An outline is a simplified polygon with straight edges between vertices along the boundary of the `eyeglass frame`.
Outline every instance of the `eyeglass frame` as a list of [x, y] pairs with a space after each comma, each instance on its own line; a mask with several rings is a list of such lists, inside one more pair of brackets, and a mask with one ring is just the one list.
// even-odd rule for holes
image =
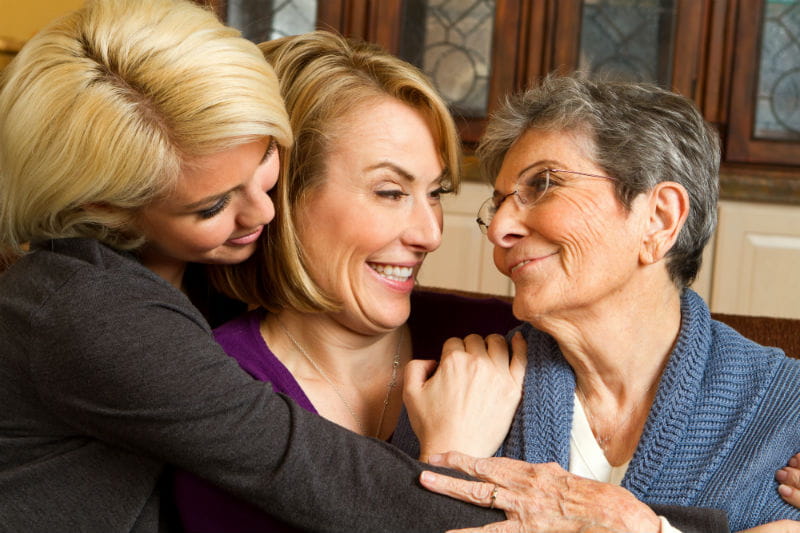
[[[616, 178], [609, 176], [593, 174], [562, 169], [544, 168], [534, 174], [535, 177], [543, 172], [547, 172], [547, 181], [544, 190], [532, 201], [524, 199], [520, 194], [519, 179], [517, 182], [517, 188], [511, 192], [504, 195], [495, 203], [495, 197], [494, 195], [486, 199], [481, 205], [477, 213], [476, 221], [480, 230], [484, 235], [488, 233], [488, 228], [495, 215], [507, 198], [516, 195], [521, 206], [524, 206], [529, 208], [545, 196], [550, 187], [550, 173], [559, 173], [572, 174], [615, 181]], [[495, 210], [488, 223], [482, 219], [481, 214], [488, 206], [492, 206]]]

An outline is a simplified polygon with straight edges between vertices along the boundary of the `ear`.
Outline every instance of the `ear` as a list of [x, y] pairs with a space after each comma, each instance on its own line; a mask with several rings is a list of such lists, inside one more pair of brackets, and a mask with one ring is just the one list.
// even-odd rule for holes
[[688, 194], [685, 188], [679, 183], [667, 181], [658, 183], [649, 194], [649, 219], [643, 238], [640, 253], [640, 261], [644, 264], [651, 264], [660, 261], [673, 246], [688, 216], [690, 203]]

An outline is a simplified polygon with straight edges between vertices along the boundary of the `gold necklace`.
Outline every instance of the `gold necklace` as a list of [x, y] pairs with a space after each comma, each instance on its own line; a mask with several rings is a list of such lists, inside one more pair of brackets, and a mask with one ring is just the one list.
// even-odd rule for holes
[[[323, 370], [303, 347], [291, 334], [281, 320], [276, 317], [277, 322], [285, 334], [294, 346], [312, 366], [321, 377], [327, 382], [346, 408], [358, 426], [363, 435], [370, 435], [365, 425], [350, 404], [330, 377]], [[376, 430], [374, 436], [378, 439], [383, 424], [386, 412], [390, 403], [392, 390], [396, 387], [398, 372], [400, 364], [400, 352], [403, 336], [403, 331], [401, 330], [394, 356], [392, 364], [392, 374], [389, 382], [387, 386], [387, 393], [383, 402], [383, 406]]]

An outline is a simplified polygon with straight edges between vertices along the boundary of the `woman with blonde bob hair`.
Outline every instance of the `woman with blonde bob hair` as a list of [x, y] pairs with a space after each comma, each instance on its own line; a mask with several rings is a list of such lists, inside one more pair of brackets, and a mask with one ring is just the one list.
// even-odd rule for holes
[[[296, 400], [303, 407], [360, 434], [385, 440], [392, 436], [401, 412], [404, 369], [414, 353], [441, 352], [441, 341], [424, 338], [407, 326], [415, 280], [425, 256], [441, 244], [442, 216], [441, 196], [455, 189], [460, 181], [460, 145], [449, 109], [424, 75], [416, 68], [376, 46], [322, 31], [264, 42], [259, 46], [277, 73], [296, 140], [282, 163], [282, 178], [275, 191], [276, 217], [253, 256], [241, 265], [224, 265], [212, 270], [222, 291], [257, 308], [214, 331], [217, 340], [249, 373]], [[513, 376], [504, 352], [502, 361], [486, 356], [470, 362], [481, 371], [473, 382], [494, 400], [474, 394], [474, 401], [490, 406], [485, 417], [474, 416], [475, 425], [464, 425], [460, 434], [430, 445], [443, 452], [456, 447], [486, 457], [498, 448], [519, 399], [520, 381]], [[179, 474], [176, 482], [178, 503], [186, 530], [233, 531], [277, 527], [272, 516], [253, 517], [248, 509], [198, 479]], [[471, 439], [471, 447], [462, 446], [464, 433], [482, 426], [487, 440]], [[523, 374], [523, 367], [517, 359], [517, 375]], [[452, 335], [469, 333], [457, 328]], [[506, 344], [498, 335], [493, 342]]]
[[2, 74], [0, 93], [0, 247], [21, 256], [0, 277], [0, 453], [0, 513], [4, 529], [15, 531], [165, 531], [173, 527], [162, 498], [164, 472], [170, 464], [194, 472], [297, 527], [319, 531], [431, 531], [498, 520], [504, 515], [431, 494], [414, 483], [423, 466], [379, 442], [364, 439], [307, 413], [242, 371], [213, 340], [207, 321], [185, 295], [187, 267], [192, 263], [233, 264], [248, 258], [275, 210], [267, 193], [279, 177], [279, 153], [291, 145], [290, 128], [273, 72], [256, 46], [221, 24], [210, 11], [182, 0], [96, 0], [56, 21], [32, 39]]
[[[441, 243], [442, 219], [441, 195], [459, 186], [459, 151], [455, 127], [446, 107], [425, 77], [414, 67], [375, 46], [319, 31], [259, 45], [278, 74], [296, 142], [283, 161], [283, 174], [275, 192], [277, 223], [270, 225], [253, 256], [241, 265], [219, 267], [217, 283], [229, 294], [257, 308], [214, 330], [216, 340], [255, 379], [270, 382], [275, 391], [291, 397], [302, 407], [362, 435], [384, 440], [397, 437], [403, 401], [415, 401], [423, 389], [437, 384], [433, 361], [412, 359], [412, 355], [433, 358], [444, 352], [437, 367], [459, 376], [461, 387], [444, 401], [448, 411], [420, 444], [419, 456], [456, 449], [487, 458], [499, 447], [519, 400], [524, 346], [514, 343], [516, 356], [509, 361], [503, 337], [471, 335], [464, 341], [446, 338], [478, 331], [483, 335], [508, 329], [508, 312], [492, 300], [466, 302], [465, 298], [414, 290], [414, 279], [426, 255]], [[510, 521], [493, 527], [516, 528], [520, 517], [534, 517], [537, 527], [525, 522], [526, 531], [574, 531], [596, 521], [615, 521], [618, 529], [634, 530], [654, 513], [620, 488], [595, 484], [589, 497], [585, 483], [563, 492], [560, 480], [547, 477], [554, 507], [570, 516], [552, 519], [538, 505], [509, 510]], [[175, 487], [180, 516], [186, 531], [292, 531], [276, 513], [260, 512], [193, 475], [178, 472]], [[329, 442], [316, 440], [320, 454], [328, 454]], [[604, 514], [608, 506], [620, 510], [619, 518]], [[364, 478], [385, 473], [364, 469]], [[330, 479], [336, 490], [343, 490], [338, 479]], [[564, 502], [582, 500], [579, 509]], [[602, 511], [592, 507], [602, 500]]]

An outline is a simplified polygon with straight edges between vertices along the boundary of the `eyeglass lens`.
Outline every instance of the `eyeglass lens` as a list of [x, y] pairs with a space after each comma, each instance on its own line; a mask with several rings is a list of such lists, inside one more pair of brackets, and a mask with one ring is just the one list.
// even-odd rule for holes
[[521, 205], [530, 205], [534, 204], [543, 197], [549, 187], [550, 179], [550, 169], [544, 169], [517, 183], [517, 188], [511, 193], [501, 196], [494, 196], [486, 200], [481, 206], [476, 220], [482, 232], [486, 233], [489, 225], [502, 204], [510, 196], [516, 196]]

